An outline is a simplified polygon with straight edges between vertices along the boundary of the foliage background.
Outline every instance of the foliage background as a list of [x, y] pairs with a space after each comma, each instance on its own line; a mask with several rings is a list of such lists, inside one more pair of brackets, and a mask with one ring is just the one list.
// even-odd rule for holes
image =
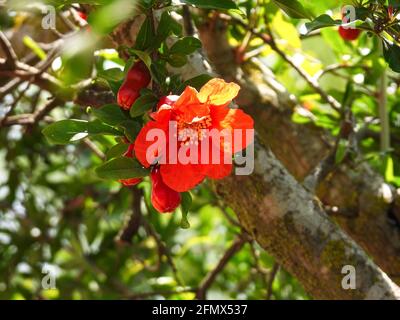
[[[207, 275], [212, 271], [241, 232], [231, 208], [223, 206], [205, 183], [193, 191], [194, 201], [189, 215], [190, 229], [180, 229], [180, 213], [160, 215], [151, 208], [149, 200], [150, 184], [146, 179], [139, 187], [144, 196], [140, 204], [144, 222], [129, 244], [116, 241], [136, 203], [138, 192], [133, 189], [123, 187], [117, 182], [101, 180], [95, 175], [94, 168], [103, 162], [93, 151], [93, 144], [104, 154], [116, 143], [113, 137], [94, 136], [88, 141], [61, 146], [50, 144], [41, 132], [46, 121], [25, 125], [1, 126], [0, 135], [0, 299], [84, 299], [153, 298], [194, 299], [196, 290]], [[390, 73], [387, 87], [392, 135], [396, 144], [400, 124], [400, 108], [397, 76], [387, 69], [376, 39], [365, 32], [355, 43], [345, 42], [339, 37], [336, 27], [324, 29], [313, 36], [304, 36], [304, 20], [291, 19], [271, 1], [262, 1], [262, 7], [256, 0], [238, 1], [250, 22], [263, 24], [266, 16], [281, 49], [312, 77], [333, 65], [340, 65], [331, 72], [324, 72], [320, 79], [320, 86], [339, 101], [344, 101], [350, 83], [354, 92], [352, 106], [358, 128], [364, 128], [367, 122], [367, 133], [362, 140], [362, 161], [368, 161], [393, 184], [400, 184], [398, 161], [399, 153], [396, 145], [383, 162], [379, 142], [379, 121], [376, 93], [379, 89], [378, 82], [384, 71]], [[219, 273], [208, 292], [207, 298], [236, 299], [310, 299], [295, 279], [277, 265], [271, 256], [251, 241], [245, 244]], [[273, 50], [256, 39], [252, 39], [246, 49], [248, 53], [256, 50], [263, 63], [271, 69], [278, 79], [301, 103], [294, 114], [293, 121], [304, 123], [314, 122], [338, 135], [342, 116], [324, 103], [308, 84]], [[18, 7], [23, 2], [13, 2], [13, 6], [0, 6], [1, 28], [19, 47], [19, 54], [49, 52], [42, 44], [55, 36], [46, 34], [38, 25], [38, 13]], [[51, 94], [33, 84], [23, 82], [0, 100], [0, 112], [3, 118], [12, 107], [13, 116], [28, 113], [46, 103]], [[115, 51], [105, 50], [87, 56], [95, 62], [89, 73], [95, 77], [111, 67], [123, 68], [124, 63]], [[82, 77], [81, 65], [68, 56], [63, 58], [61, 66], [48, 71], [61, 80], [74, 81], [76, 75]], [[83, 106], [70, 102], [53, 110], [50, 116], [56, 120], [72, 118], [93, 119]], [[319, 15], [329, 10], [339, 19], [341, 1], [313, 1], [303, 0], [303, 5], [312, 12]], [[42, 289], [43, 268], [53, 270], [57, 276], [56, 289], [46, 290]], [[232, 47], [239, 46], [246, 36], [245, 29], [232, 23], [230, 32]], [[68, 4], [58, 7], [59, 13], [70, 9]], [[41, 49], [31, 45], [25, 36], [29, 36]], [[98, 46], [103, 49], [112, 47], [105, 41]], [[95, 23], [101, 26], [106, 21], [99, 19]], [[85, 61], [80, 54], [78, 61]], [[181, 12], [181, 6], [173, 9]]]

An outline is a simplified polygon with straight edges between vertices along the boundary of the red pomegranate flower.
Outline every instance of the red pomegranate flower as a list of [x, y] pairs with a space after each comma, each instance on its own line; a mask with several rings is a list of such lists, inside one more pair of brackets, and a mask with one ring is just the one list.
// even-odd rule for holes
[[[128, 179], [123, 179], [117, 180], [125, 186], [127, 186], [127, 187], [136, 185], [142, 181], [142, 178], [132, 178]], [[124, 155], [125, 157], [132, 158], [134, 157], [134, 144], [130, 144], [127, 151]]]
[[158, 167], [153, 169], [151, 176], [152, 187], [151, 194], [151, 201], [154, 207], [158, 212], [163, 213], [167, 213], [172, 212], [179, 206], [181, 201], [181, 197], [180, 193], [168, 187], [163, 181]]
[[353, 29], [349, 28], [347, 29], [342, 26], [340, 26], [339, 29], [339, 33], [342, 38], [343, 39], [347, 41], [353, 41], [357, 39], [360, 35], [361, 31], [360, 29]]
[[[253, 140], [253, 135], [250, 139], [246, 133], [246, 129], [253, 129], [254, 124], [252, 118], [239, 109], [232, 109], [228, 107], [231, 102], [238, 94], [240, 87], [234, 83], [227, 83], [221, 79], [212, 79], [198, 92], [189, 85], [178, 99], [165, 99], [157, 111], [151, 115], [153, 119], [142, 128], [135, 142], [135, 155], [139, 162], [146, 167], [160, 163], [160, 172], [163, 182], [170, 188], [178, 192], [184, 192], [193, 188], [207, 177], [215, 179], [223, 178], [229, 175], [232, 169], [232, 155], [246, 148]], [[154, 150], [154, 141], [149, 139], [148, 135], [154, 128], [165, 133], [166, 143]], [[223, 135], [216, 143], [211, 134], [205, 134], [205, 130], [213, 130]], [[189, 154], [195, 157], [197, 161], [183, 162], [180, 156]], [[170, 136], [171, 131], [176, 133], [178, 141], [174, 143]], [[215, 154], [219, 157], [219, 161], [212, 161]], [[234, 129], [240, 129], [240, 134], [234, 134]], [[175, 125], [175, 132], [171, 128], [171, 122]]]

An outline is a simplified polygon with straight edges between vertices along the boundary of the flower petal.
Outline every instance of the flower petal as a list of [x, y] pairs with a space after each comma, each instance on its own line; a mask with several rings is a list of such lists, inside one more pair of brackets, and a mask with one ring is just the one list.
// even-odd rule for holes
[[[156, 162], [159, 157], [165, 154], [168, 147], [166, 143], [161, 142], [163, 141], [158, 141], [158, 138], [152, 141], [147, 141], [147, 136], [150, 131], [155, 129], [162, 130], [166, 140], [168, 137], [167, 133], [168, 127], [168, 122], [162, 122], [150, 121], [142, 128], [137, 137], [135, 141], [134, 149], [136, 158], [144, 167], [148, 167]], [[149, 148], [157, 144], [158, 148], [154, 151], [152, 155], [149, 155], [149, 159], [147, 159], [147, 153]]]
[[200, 165], [192, 164], [182, 164], [178, 163], [176, 164], [169, 164], [161, 165], [161, 175], [164, 183], [172, 189], [179, 192], [185, 192], [193, 188], [201, 182], [206, 176], [202, 173], [201, 173], [198, 167]]
[[152, 189], [151, 194], [151, 201], [154, 207], [158, 212], [163, 213], [173, 212], [181, 203], [181, 197], [180, 193], [168, 187], [162, 180], [162, 178], [158, 168], [155, 168], [151, 174]]
[[[212, 107], [210, 111], [211, 116], [212, 120], [212, 127], [217, 129], [221, 131], [225, 129], [231, 131], [232, 137], [232, 153], [238, 152], [244, 149], [251, 143], [254, 141], [254, 136], [252, 133], [251, 137], [247, 137], [247, 130], [254, 130], [254, 120], [241, 109], [232, 109], [225, 107]], [[234, 130], [240, 130], [235, 136]]]
[[228, 104], [239, 94], [240, 86], [235, 83], [226, 83], [223, 79], [215, 78], [206, 83], [202, 88], [197, 96], [201, 103], [205, 103], [217, 106], [220, 106]]
[[[208, 142], [208, 148], [203, 148], [203, 143], [201, 143], [201, 158], [202, 164], [199, 165], [199, 169], [203, 174], [209, 178], [215, 179], [219, 179], [223, 178], [227, 176], [231, 173], [233, 166], [232, 153], [227, 153], [217, 145], [217, 146], [210, 141]], [[204, 151], [208, 150], [208, 154], [203, 154]], [[213, 159], [216, 155], [220, 158]], [[204, 161], [205, 160], [208, 162], [204, 163]]]
[[197, 97], [197, 90], [189, 86], [188, 86], [177, 101], [173, 106], [173, 108], [178, 117], [180, 117], [180, 120], [190, 124], [194, 118], [200, 118], [209, 115], [210, 110], [208, 105], [202, 104], [199, 101]]

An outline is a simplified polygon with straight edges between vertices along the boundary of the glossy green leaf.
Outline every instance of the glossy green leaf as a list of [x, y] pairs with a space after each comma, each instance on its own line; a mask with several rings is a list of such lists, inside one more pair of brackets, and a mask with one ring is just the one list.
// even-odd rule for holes
[[71, 120], [62, 120], [54, 123], [44, 128], [42, 132], [51, 143], [58, 144], [66, 144], [80, 140], [88, 136], [93, 135], [121, 135], [121, 132], [109, 126], [104, 124], [99, 121], [87, 122], [89, 121], [69, 119]]
[[149, 18], [146, 18], [141, 27], [136, 39], [135, 48], [135, 49], [139, 50], [144, 51], [149, 48], [153, 40], [153, 34], [151, 22]]
[[224, 10], [234, 9], [238, 9], [237, 5], [234, 1], [230, 0], [217, 0], [219, 1], [211, 0], [182, 0], [182, 2], [191, 5], [195, 6], [199, 8], [209, 9]]
[[140, 163], [136, 160], [131, 158], [124, 157], [120, 157], [108, 161], [102, 165], [96, 168], [96, 172], [99, 177], [105, 179], [125, 179], [145, 177], [149, 174], [149, 170], [142, 167]]
[[187, 63], [187, 59], [186, 55], [182, 54], [172, 54], [168, 56], [167, 62], [173, 67], [179, 68], [182, 67]]
[[332, 19], [329, 15], [325, 14], [323, 14], [312, 21], [305, 24], [306, 27], [308, 32], [311, 32], [322, 28], [336, 26], [341, 25], [342, 21], [340, 20], [336, 20]]
[[129, 141], [133, 143], [136, 139], [136, 138], [140, 131], [142, 127], [139, 122], [136, 121], [132, 119], [131, 120], [127, 120], [121, 123], [117, 126], [123, 130], [126, 137]]
[[139, 97], [132, 106], [130, 110], [130, 114], [132, 118], [134, 118], [142, 115], [146, 112], [152, 109], [152, 108], [157, 102], [157, 98], [152, 94], [147, 94]]
[[185, 193], [181, 193], [181, 208], [182, 216], [180, 224], [181, 228], [186, 229], [190, 228], [190, 224], [187, 217], [189, 211], [192, 204], [192, 197], [190, 193], [191, 192], [183, 192]]
[[303, 6], [299, 1], [295, 0], [273, 0], [275, 4], [283, 10], [286, 14], [292, 18], [299, 19], [312, 19], [312, 14], [305, 8]]
[[398, 45], [394, 44], [387, 44], [384, 48], [384, 57], [385, 59], [388, 63], [390, 68], [394, 71], [400, 73], [400, 48]]
[[129, 119], [117, 104], [108, 104], [110, 105], [105, 105], [98, 109], [93, 109], [92, 112], [95, 117], [105, 123], [111, 125], [117, 125], [120, 123]]
[[118, 143], [110, 148], [106, 153], [106, 158], [109, 159], [120, 157], [125, 153], [127, 152], [129, 145], [130, 144], [124, 143]]
[[192, 53], [196, 50], [202, 47], [202, 44], [200, 40], [194, 37], [184, 37], [173, 44], [169, 51], [170, 54], [179, 54], [188, 55]]

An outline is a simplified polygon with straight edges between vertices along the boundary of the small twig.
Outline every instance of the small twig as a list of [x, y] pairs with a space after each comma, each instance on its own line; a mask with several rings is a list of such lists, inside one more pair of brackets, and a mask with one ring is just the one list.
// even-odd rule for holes
[[196, 293], [196, 299], [205, 300], [207, 291], [213, 283], [218, 275], [225, 267], [231, 258], [239, 251], [240, 251], [243, 246], [248, 240], [244, 237], [240, 235], [235, 240], [222, 257], [215, 268], [208, 273], [201, 283]]
[[254, 265], [256, 270], [258, 274], [261, 278], [264, 283], [266, 288], [270, 287], [268, 286], [267, 275], [269, 275], [267, 269], [263, 268], [260, 263], [260, 257], [259, 252], [257, 252], [254, 245], [254, 241], [250, 241], [249, 243], [250, 247], [250, 251], [253, 257], [254, 261]]
[[341, 104], [334, 98], [326, 93], [319, 85], [317, 81], [309, 75], [279, 48], [275, 42], [274, 38], [268, 24], [266, 24], [267, 29], [267, 33], [260, 32], [250, 27], [244, 22], [239, 19], [223, 14], [220, 15], [221, 18], [229, 21], [233, 21], [239, 24], [244, 28], [249, 31], [254, 35], [263, 40], [265, 44], [267, 44], [284, 60], [295, 69], [304, 80], [320, 95], [322, 99], [326, 102], [335, 110], [339, 112], [341, 108]]
[[51, 100], [45, 105], [41, 108], [37, 110], [34, 114], [34, 123], [38, 123], [40, 121], [47, 115], [55, 108], [61, 104], [62, 102], [60, 99], [56, 98], [55, 98]]
[[84, 138], [86, 139], [83, 139], [83, 143], [93, 151], [100, 159], [105, 160], [106, 156], [105, 155], [98, 147], [95, 143], [88, 138]]
[[136, 234], [141, 224], [142, 217], [141, 216], [141, 206], [142, 190], [135, 187], [132, 190], [132, 205], [131, 214], [129, 215], [124, 227], [121, 230], [119, 234], [116, 239], [118, 243], [122, 243], [131, 244], [133, 236]]
[[279, 264], [275, 262], [271, 271], [270, 277], [269, 278], [267, 290], [266, 300], [270, 300], [272, 296], [273, 290], [273, 283], [277, 275], [280, 268], [280, 266]]
[[[148, 14], [149, 22], [150, 20], [151, 30], [152, 34], [155, 35], [156, 33], [156, 27], [154, 14], [153, 9], [150, 9]], [[161, 97], [162, 95], [162, 91], [160, 86], [153, 78], [152, 83], [152, 88], [153, 92], [157, 97]], [[158, 50], [153, 50], [151, 54], [152, 61], [154, 62], [158, 60], [159, 58]]]
[[28, 130], [31, 130], [34, 125], [36, 125], [39, 121], [44, 120], [47, 122], [52, 122], [52, 118], [48, 117], [48, 113], [50, 113], [54, 108], [58, 106], [61, 102], [58, 98], [54, 98], [41, 108], [34, 113], [17, 115], [8, 117], [5, 119], [3, 119], [1, 126], [22, 125], [26, 125], [29, 127]]
[[354, 132], [354, 122], [353, 115], [350, 108], [345, 108], [341, 124], [340, 131], [336, 139], [334, 146], [330, 152], [314, 169], [304, 180], [303, 185], [306, 188], [311, 192], [314, 193], [319, 184], [334, 170], [337, 165], [336, 160], [336, 156], [341, 140], [344, 139], [348, 140], [352, 142], [350, 138], [356, 139]]
[[[4, 122], [2, 125], [4, 127], [15, 125], [32, 125], [35, 121], [34, 114], [30, 113], [28, 114], [22, 114], [13, 116], [9, 116]], [[53, 122], [53, 118], [45, 116], [43, 119], [44, 121], [49, 123]]]
[[145, 219], [142, 219], [142, 224], [149, 235], [153, 237], [157, 244], [159, 253], [160, 261], [161, 261], [162, 256], [166, 256], [168, 264], [170, 265], [176, 280], [179, 285], [182, 285], [182, 281], [178, 273], [177, 267], [176, 266], [173, 260], [170, 252], [168, 248], [162, 240], [160, 236], [155, 230], [153, 226]]
[[193, 36], [195, 32], [195, 31], [191, 15], [189, 7], [186, 5], [184, 5], [183, 8], [183, 12], [182, 14], [183, 18], [183, 22], [184, 28], [186, 35], [191, 36]]
[[1, 30], [0, 33], [0, 45], [4, 52], [6, 56], [6, 62], [7, 66], [11, 69], [15, 69], [16, 67], [16, 63], [18, 59], [18, 58], [11, 44], [5, 35]]
[[339, 64], [333, 64], [329, 66], [328, 66], [316, 74], [314, 77], [315, 80], [318, 81], [325, 75], [329, 73], [331, 73], [338, 74], [336, 73], [338, 70], [345, 69], [358, 69], [358, 68], [362, 69], [367, 70], [368, 68], [364, 66], [354, 65], [345, 64], [341, 63], [337, 63]]
[[13, 102], [11, 105], [9, 110], [0, 122], [0, 126], [1, 128], [6, 121], [6, 120], [12, 113], [18, 104], [18, 103], [24, 95], [27, 90], [29, 89], [30, 85], [30, 83], [28, 83], [26, 87], [18, 93], [17, 97], [15, 97]]
[[[378, 104], [380, 121], [381, 127], [381, 140], [380, 145], [381, 151], [384, 155], [389, 152], [391, 143], [390, 138], [390, 126], [389, 113], [387, 107], [387, 74], [386, 70], [383, 70], [380, 81], [379, 86]], [[383, 52], [383, 46], [381, 43], [381, 49]]]

